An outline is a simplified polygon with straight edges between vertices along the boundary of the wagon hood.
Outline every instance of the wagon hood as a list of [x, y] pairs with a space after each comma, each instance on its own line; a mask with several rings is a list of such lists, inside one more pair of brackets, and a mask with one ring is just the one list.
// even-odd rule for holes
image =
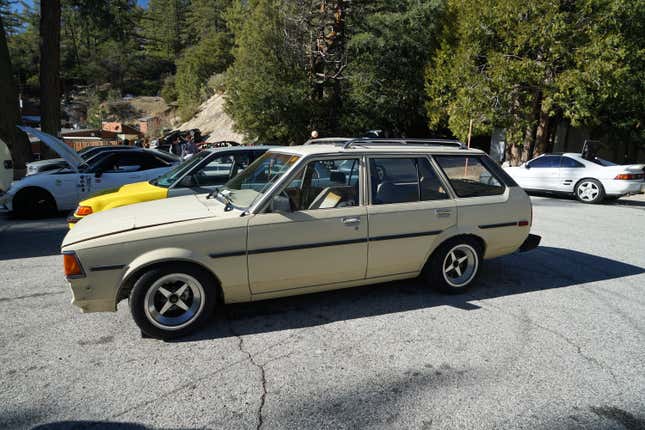
[[85, 164], [85, 161], [71, 148], [61, 140], [49, 134], [33, 128], [24, 126], [18, 126], [18, 128], [28, 134], [30, 134], [37, 138], [64, 159], [71, 167], [74, 171], [78, 171], [81, 165]]
[[241, 216], [238, 210], [224, 211], [223, 205], [215, 199], [206, 200], [205, 196], [188, 195], [181, 197], [151, 201], [116, 208], [96, 213], [86, 217], [79, 221], [74, 228], [70, 230], [63, 240], [62, 246], [65, 246], [103, 236], [149, 227], [211, 217], [230, 217]]

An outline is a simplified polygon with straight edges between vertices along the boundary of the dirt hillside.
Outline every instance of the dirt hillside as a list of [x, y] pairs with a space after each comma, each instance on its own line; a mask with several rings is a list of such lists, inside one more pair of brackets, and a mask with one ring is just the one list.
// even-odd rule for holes
[[178, 129], [185, 130], [196, 128], [200, 129], [203, 135], [209, 135], [207, 142], [223, 141], [224, 140], [240, 142], [241, 143], [245, 141], [244, 135], [238, 133], [233, 130], [234, 121], [224, 112], [224, 96], [220, 94], [216, 94], [201, 105], [199, 111], [193, 118], [179, 126]]

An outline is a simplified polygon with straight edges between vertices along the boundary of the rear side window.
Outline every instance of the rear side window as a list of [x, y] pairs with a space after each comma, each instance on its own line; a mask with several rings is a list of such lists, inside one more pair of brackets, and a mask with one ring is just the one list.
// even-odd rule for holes
[[371, 192], [372, 204], [376, 205], [447, 199], [448, 195], [437, 175], [426, 158], [370, 158]]
[[560, 167], [565, 168], [584, 168], [583, 164], [571, 158], [564, 156], [561, 159], [561, 163]]
[[496, 195], [503, 194], [505, 187], [501, 182], [493, 173], [482, 161], [481, 157], [477, 156], [458, 156], [438, 155], [434, 157], [448, 178], [458, 197], [474, 197]]

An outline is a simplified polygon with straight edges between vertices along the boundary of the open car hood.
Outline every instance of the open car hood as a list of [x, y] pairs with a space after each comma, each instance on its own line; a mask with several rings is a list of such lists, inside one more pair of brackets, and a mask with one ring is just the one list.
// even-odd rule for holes
[[25, 126], [18, 126], [19, 129], [38, 138], [41, 142], [45, 144], [65, 160], [74, 171], [78, 171], [81, 165], [85, 164], [85, 161], [71, 148], [61, 140], [49, 134], [33, 128]]

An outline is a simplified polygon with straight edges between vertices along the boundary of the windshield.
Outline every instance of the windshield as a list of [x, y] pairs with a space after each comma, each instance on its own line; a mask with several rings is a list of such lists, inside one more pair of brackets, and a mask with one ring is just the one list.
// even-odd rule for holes
[[209, 151], [203, 151], [191, 157], [159, 177], [150, 181], [150, 184], [165, 188], [169, 188], [173, 184], [180, 178], [212, 153]]
[[267, 152], [255, 161], [239, 174], [224, 185], [221, 190], [221, 194], [225, 196], [234, 205], [239, 207], [248, 208], [258, 199], [294, 165], [300, 158], [299, 156]]

